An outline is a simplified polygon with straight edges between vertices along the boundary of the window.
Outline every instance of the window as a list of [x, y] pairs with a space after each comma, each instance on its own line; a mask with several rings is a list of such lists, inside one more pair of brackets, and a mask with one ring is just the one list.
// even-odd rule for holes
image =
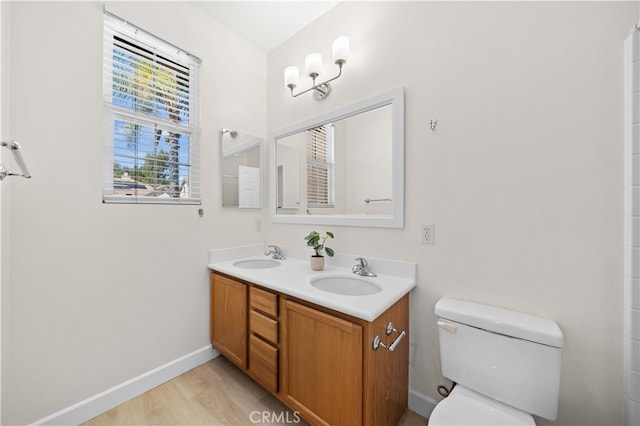
[[186, 52], [105, 11], [104, 22], [104, 70], [103, 87], [105, 132], [104, 139], [103, 202], [119, 203], [200, 204], [199, 165], [199, 120], [198, 101], [200, 60]]
[[334, 207], [335, 203], [334, 178], [334, 127], [331, 123], [306, 130], [307, 134], [307, 207]]

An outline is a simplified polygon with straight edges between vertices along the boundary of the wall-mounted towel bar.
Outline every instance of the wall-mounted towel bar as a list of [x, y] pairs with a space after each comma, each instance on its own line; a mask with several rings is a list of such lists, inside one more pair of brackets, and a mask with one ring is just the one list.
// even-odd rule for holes
[[0, 142], [0, 146], [9, 148], [14, 156], [15, 161], [18, 165], [22, 173], [15, 173], [9, 172], [3, 164], [0, 164], [0, 181], [9, 176], [21, 176], [27, 178], [31, 178], [30, 174], [19, 150], [21, 145], [15, 141], [7, 142], [3, 141]]
[[377, 202], [392, 201], [392, 199], [387, 198], [377, 199], [373, 199], [367, 198], [363, 201], [368, 204], [371, 202]]

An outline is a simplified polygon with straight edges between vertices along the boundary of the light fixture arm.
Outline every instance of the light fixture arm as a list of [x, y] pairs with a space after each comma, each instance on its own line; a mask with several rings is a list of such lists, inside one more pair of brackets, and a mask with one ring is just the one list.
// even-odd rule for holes
[[331, 93], [331, 87], [330, 83], [338, 78], [342, 75], [342, 69], [348, 60], [349, 52], [349, 39], [345, 36], [341, 36], [334, 40], [332, 47], [333, 62], [339, 67], [338, 74], [331, 78], [317, 84], [318, 76], [322, 69], [322, 57], [320, 53], [311, 53], [305, 57], [305, 74], [312, 79], [312, 87], [298, 93], [294, 93], [299, 81], [299, 70], [297, 66], [289, 66], [284, 69], [284, 79], [285, 87], [289, 89], [292, 97], [297, 97], [308, 92], [312, 92], [315, 100], [319, 101], [324, 99]]
[[286, 85], [290, 89], [291, 97], [297, 97], [301, 95], [310, 91], [315, 90], [314, 95], [314, 99], [321, 100], [327, 97], [331, 91], [331, 87], [329, 83], [335, 80], [341, 76], [342, 72], [342, 67], [345, 61], [335, 61], [339, 68], [339, 71], [337, 75], [323, 82], [316, 84], [317, 75], [312, 75], [313, 82], [313, 86], [303, 91], [294, 94], [294, 90], [296, 86], [293, 84]]

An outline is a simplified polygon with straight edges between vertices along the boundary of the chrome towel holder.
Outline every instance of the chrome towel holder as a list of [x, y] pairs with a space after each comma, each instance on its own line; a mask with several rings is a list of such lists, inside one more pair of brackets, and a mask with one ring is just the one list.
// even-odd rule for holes
[[13, 154], [15, 162], [17, 163], [22, 173], [13, 173], [8, 171], [6, 167], [2, 164], [0, 164], [0, 181], [9, 176], [21, 176], [27, 178], [31, 178], [31, 176], [19, 150], [20, 150], [21, 146], [18, 142], [14, 141], [9, 142], [1, 141], [0, 146], [9, 148]]
[[383, 343], [379, 335], [375, 336], [372, 343], [372, 347], [374, 351], [382, 347], [387, 349], [388, 351], [393, 352], [406, 335], [406, 331], [398, 331], [394, 326], [392, 322], [389, 322], [386, 327], [386, 335], [390, 335], [393, 333], [398, 333], [398, 335], [394, 341], [388, 346]]
[[363, 201], [368, 204], [371, 202], [378, 202], [391, 201], [393, 200], [389, 198], [373, 199], [367, 198]]

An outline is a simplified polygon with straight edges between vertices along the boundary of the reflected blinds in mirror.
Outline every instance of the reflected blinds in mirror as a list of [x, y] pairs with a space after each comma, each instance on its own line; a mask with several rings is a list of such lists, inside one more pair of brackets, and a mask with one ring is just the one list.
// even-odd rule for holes
[[307, 136], [307, 207], [333, 207], [335, 203], [334, 176], [334, 128], [332, 124], [326, 124], [321, 126], [316, 127], [306, 130]]

